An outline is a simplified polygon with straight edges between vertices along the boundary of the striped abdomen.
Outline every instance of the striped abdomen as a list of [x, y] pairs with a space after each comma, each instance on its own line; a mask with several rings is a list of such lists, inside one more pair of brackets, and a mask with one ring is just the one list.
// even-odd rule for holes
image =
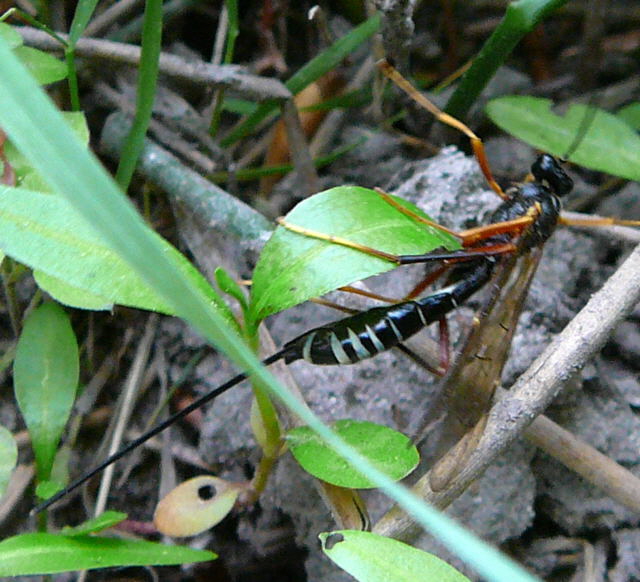
[[489, 257], [478, 261], [460, 282], [418, 300], [405, 302], [383, 307], [372, 308], [331, 324], [313, 329], [285, 344], [285, 361], [289, 363], [301, 358], [316, 365], [339, 365], [352, 364], [374, 356], [393, 347], [407, 339], [425, 327], [439, 320], [484, 285], [490, 277], [495, 265], [495, 258]]

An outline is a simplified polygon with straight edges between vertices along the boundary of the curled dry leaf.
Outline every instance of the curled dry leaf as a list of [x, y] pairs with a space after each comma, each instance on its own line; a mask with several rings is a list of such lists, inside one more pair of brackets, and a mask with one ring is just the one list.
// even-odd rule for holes
[[154, 515], [154, 524], [161, 533], [176, 537], [182, 537], [196, 535], [218, 524], [232, 509], [240, 492], [247, 488], [248, 484], [231, 482], [212, 476], [201, 476], [189, 480], [177, 486], [159, 502]]

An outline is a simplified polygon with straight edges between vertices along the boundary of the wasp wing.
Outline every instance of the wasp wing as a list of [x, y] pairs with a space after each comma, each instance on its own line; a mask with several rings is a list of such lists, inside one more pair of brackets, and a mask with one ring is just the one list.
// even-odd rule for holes
[[447, 411], [438, 448], [439, 453], [443, 454], [455, 444], [456, 452], [443, 457], [431, 470], [430, 483], [434, 492], [443, 489], [464, 466], [481, 438], [495, 390], [500, 385], [502, 372], [510, 349], [516, 327], [534, 274], [542, 253], [542, 248], [535, 248], [524, 254], [516, 252], [503, 260], [491, 282], [491, 296], [481, 311], [474, 319], [473, 326], [457, 359], [445, 381], [443, 393]]

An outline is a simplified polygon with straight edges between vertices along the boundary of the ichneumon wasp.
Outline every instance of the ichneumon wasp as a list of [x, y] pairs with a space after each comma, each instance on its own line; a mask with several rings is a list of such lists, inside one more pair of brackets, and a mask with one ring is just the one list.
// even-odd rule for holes
[[[350, 316], [333, 324], [315, 328], [286, 343], [282, 349], [264, 360], [265, 365], [281, 360], [290, 363], [300, 359], [316, 364], [339, 364], [356, 363], [399, 344], [422, 328], [438, 321], [486, 284], [504, 260], [537, 250], [551, 234], [558, 220], [560, 206], [555, 195], [562, 196], [572, 188], [570, 180], [555, 159], [542, 154], [532, 166], [533, 180], [505, 195], [489, 174], [487, 165], [483, 168], [489, 182], [505, 200], [491, 218], [492, 225], [454, 234], [461, 238], [465, 251], [411, 256], [392, 256], [342, 240], [330, 239], [330, 243], [350, 246], [398, 264], [407, 264], [434, 260], [447, 261], [452, 265], [452, 282], [443, 288], [420, 299], [412, 299]], [[176, 420], [246, 379], [246, 375], [240, 374], [135, 441], [94, 470], [93, 474], [166, 428]], [[304, 236], [323, 236], [304, 228], [300, 233]], [[471, 135], [475, 151], [482, 151], [476, 136]], [[296, 225], [288, 224], [287, 229], [296, 230]], [[69, 486], [69, 490], [79, 485], [78, 481]]]

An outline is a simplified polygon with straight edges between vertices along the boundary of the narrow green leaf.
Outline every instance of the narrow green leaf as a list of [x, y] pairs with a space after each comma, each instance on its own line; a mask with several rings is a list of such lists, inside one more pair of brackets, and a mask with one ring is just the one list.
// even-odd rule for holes
[[34, 48], [25, 46], [20, 46], [13, 51], [29, 70], [39, 84], [46, 85], [63, 79], [67, 77], [67, 68], [65, 63], [49, 54]]
[[18, 342], [14, 366], [14, 386], [16, 398], [29, 432], [36, 459], [38, 481], [48, 479], [58, 444], [72, 408], [78, 383], [79, 366], [77, 342], [68, 317], [62, 308], [53, 303], [45, 303], [28, 316]]
[[10, 479], [12, 472], [16, 465], [17, 461], [17, 444], [11, 432], [0, 424], [0, 498], [3, 496]]
[[245, 291], [242, 288], [222, 267], [218, 267], [214, 272], [215, 279], [218, 286], [222, 292], [236, 299], [245, 311], [247, 307], [247, 303]]
[[144, 12], [141, 53], [138, 68], [138, 82], [136, 94], [136, 107], [132, 127], [123, 145], [115, 179], [124, 191], [127, 191], [129, 185], [144, 145], [145, 135], [150, 122], [156, 93], [162, 40], [162, 0], [146, 0]]
[[[380, 470], [394, 480], [400, 480], [410, 473], [417, 465], [419, 458], [417, 449], [406, 436], [390, 428], [367, 421], [339, 420], [332, 427], [338, 435]], [[375, 483], [355, 469], [329, 446], [313, 431], [308, 427], [298, 427], [288, 432], [286, 438], [290, 450], [297, 461], [305, 470], [316, 477], [336, 486], [359, 489], [376, 487]]]
[[169, 546], [147, 541], [134, 541], [103, 537], [81, 536], [71, 537], [45, 533], [32, 533], [13, 537], [0, 542], [0, 576], [10, 576], [46, 574], [88, 569], [122, 566], [171, 565], [212, 560], [218, 557], [212, 552], [177, 546]]
[[80, 0], [77, 4], [75, 10], [73, 20], [70, 27], [70, 32], [68, 40], [70, 46], [74, 46], [83, 34], [93, 14], [98, 0]]
[[324, 553], [336, 564], [360, 582], [452, 582], [469, 582], [469, 579], [447, 563], [432, 554], [419, 550], [399, 541], [369, 532], [349, 530], [342, 530], [319, 535]]
[[75, 527], [69, 527], [67, 526], [62, 529], [61, 534], [65, 536], [72, 537], [92, 534], [114, 526], [121, 522], [127, 518], [127, 514], [115, 511], [105, 511], [96, 517], [88, 520]]
[[[564, 115], [558, 115], [552, 111], [552, 102], [546, 99], [520, 96], [509, 96], [493, 100], [488, 103], [486, 110], [488, 115], [499, 127], [535, 147], [559, 157], [565, 156], [580, 132], [587, 108], [583, 105], [572, 105]], [[571, 161], [589, 168], [634, 180], [640, 180], [640, 137], [624, 122], [617, 117], [597, 108], [594, 116], [575, 151], [570, 153]]]
[[[263, 249], [253, 275], [250, 314], [254, 321], [259, 321], [272, 314], [345, 285], [396, 268], [395, 263], [343, 246], [293, 232], [279, 226]], [[422, 224], [393, 207], [374, 191], [359, 187], [346, 186], [333, 188], [313, 196], [298, 204], [285, 218], [290, 223], [330, 235], [337, 236], [392, 254], [417, 254], [426, 253], [439, 247], [450, 249], [461, 248], [457, 240], [438, 229]], [[397, 197], [392, 198], [421, 217], [429, 218], [413, 205]]]

